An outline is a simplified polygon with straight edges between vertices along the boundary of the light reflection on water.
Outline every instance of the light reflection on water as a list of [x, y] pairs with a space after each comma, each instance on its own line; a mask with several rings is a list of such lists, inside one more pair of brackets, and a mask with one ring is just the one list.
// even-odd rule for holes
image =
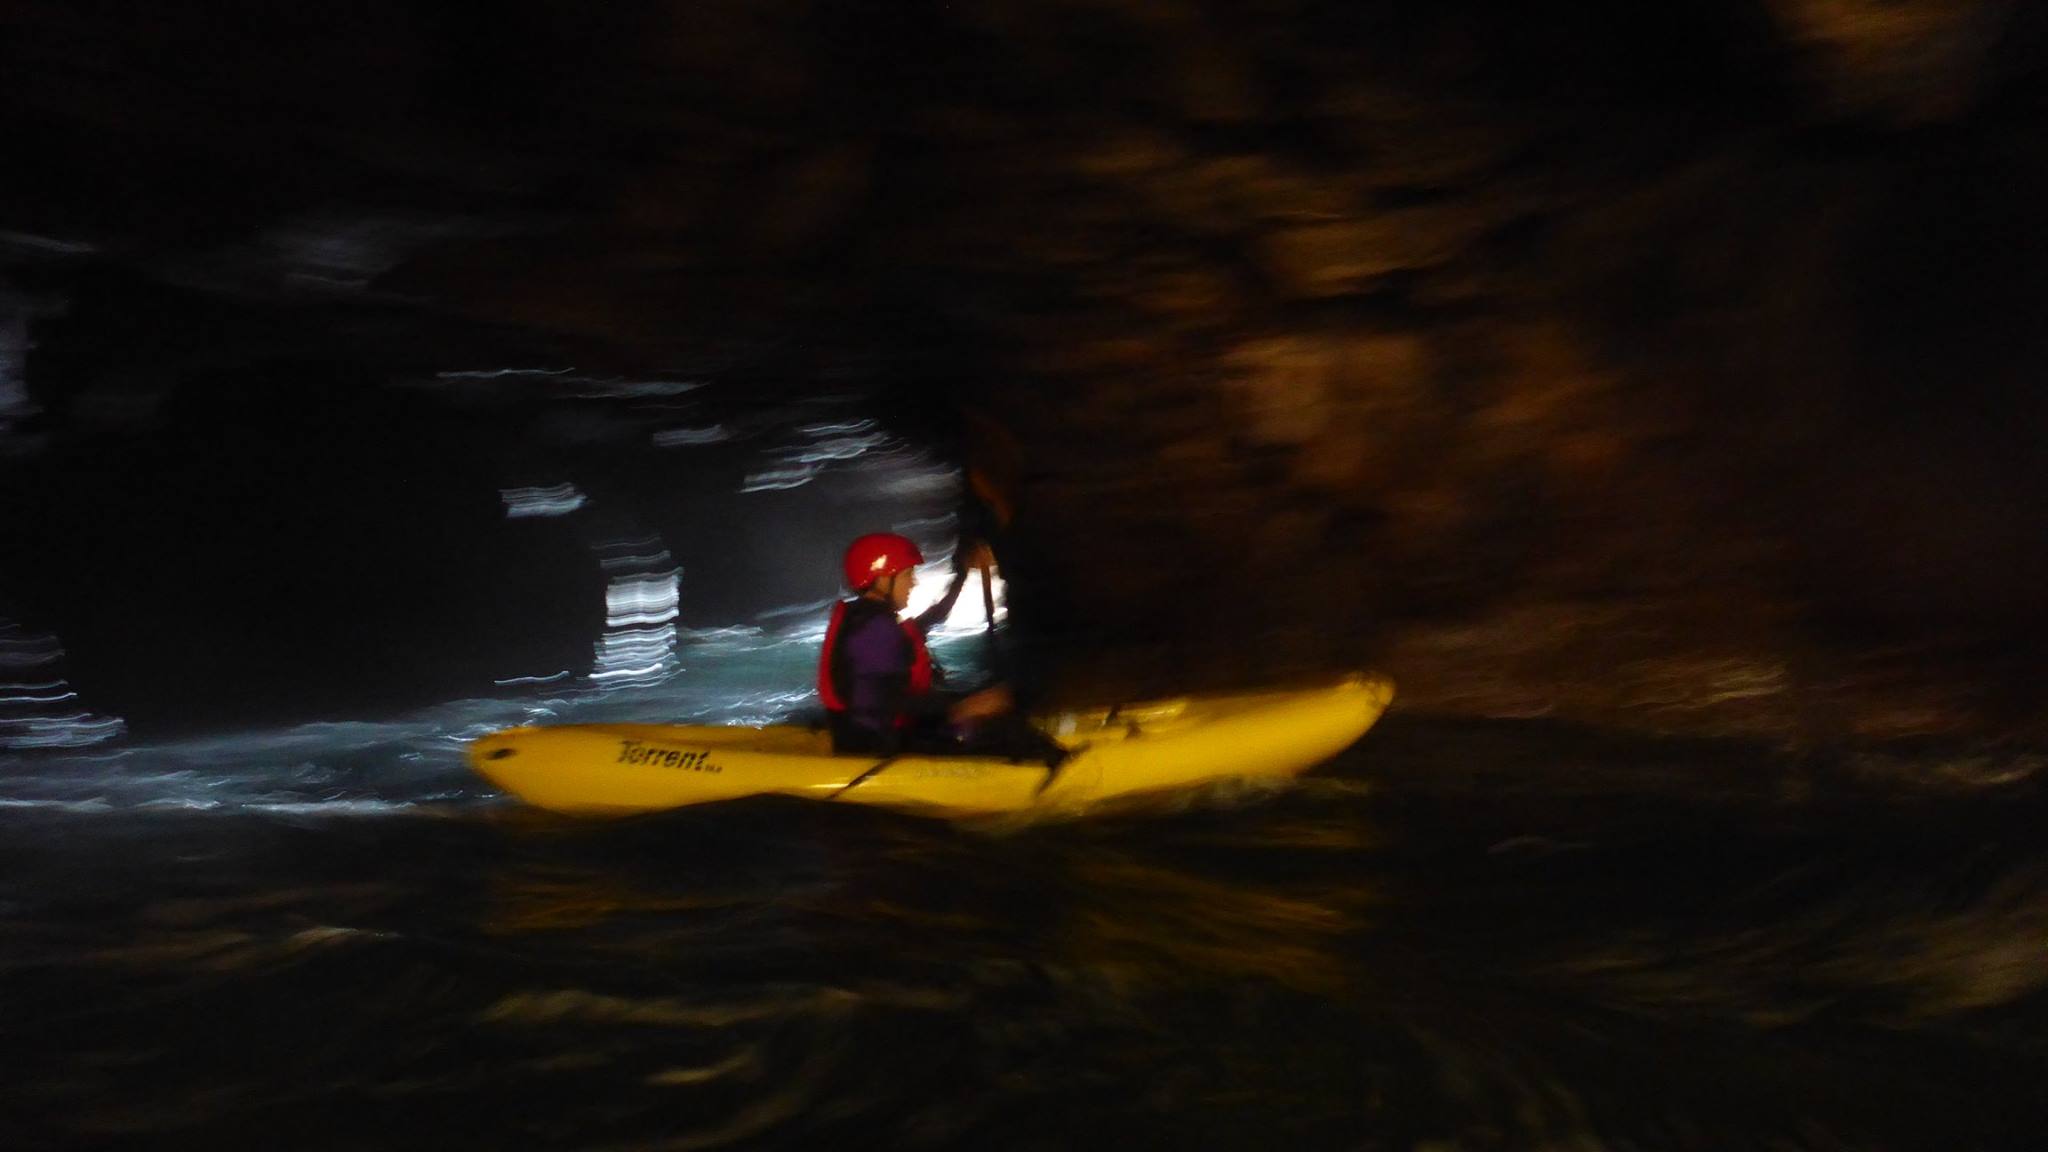
[[[0, 807], [87, 811], [140, 809], [310, 811], [357, 815], [440, 807], [496, 804], [497, 797], [468, 771], [462, 752], [473, 739], [504, 728], [543, 723], [642, 723], [761, 724], [787, 722], [813, 706], [817, 639], [806, 626], [777, 632], [741, 627], [685, 632], [674, 627], [672, 608], [660, 616], [669, 632], [661, 644], [683, 667], [613, 682], [541, 677], [506, 683], [500, 696], [456, 701], [388, 720], [343, 720], [152, 743], [135, 743], [12, 755], [0, 752]], [[935, 636], [934, 649], [948, 666], [969, 679], [977, 674], [981, 640], [978, 630], [956, 629]]]
[[120, 718], [98, 715], [84, 707], [63, 674], [64, 650], [56, 637], [28, 629], [13, 620], [0, 616], [0, 755], [9, 750], [85, 748], [119, 738], [126, 729]]
[[1880, 785], [1856, 762], [1792, 799], [1770, 779], [1796, 767], [1739, 745], [1591, 739], [1542, 725], [1452, 725], [1396, 716], [1328, 770], [1289, 787], [1219, 787], [1134, 803], [1087, 820], [956, 825], [773, 798], [600, 824], [561, 820], [499, 804], [459, 766], [467, 736], [526, 719], [746, 719], [799, 705], [814, 642], [738, 628], [684, 638], [718, 656], [660, 685], [607, 692], [540, 686], [379, 723], [341, 723], [7, 762], [0, 825], [0, 1108], [15, 1146], [256, 1146], [277, 1117], [315, 1117], [295, 1146], [739, 1147], [1872, 1148], [2003, 1147], [2040, 1118], [2031, 1069], [2048, 1038], [2041, 941], [2048, 928], [2048, 863], [2033, 832], [2045, 807], [2030, 774], [1982, 771], [1972, 792], [1927, 764], [1938, 791]]

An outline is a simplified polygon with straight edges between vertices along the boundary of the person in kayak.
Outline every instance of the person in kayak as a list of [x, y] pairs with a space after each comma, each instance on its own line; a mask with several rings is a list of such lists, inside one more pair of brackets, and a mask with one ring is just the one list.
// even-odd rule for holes
[[985, 544], [964, 539], [956, 552], [953, 582], [942, 599], [914, 619], [898, 619], [907, 606], [923, 556], [913, 541], [890, 532], [856, 538], [842, 558], [843, 577], [855, 596], [835, 606], [820, 657], [818, 691], [827, 711], [835, 752], [892, 755], [907, 751], [957, 753], [987, 750], [990, 723], [1012, 712], [1009, 688], [1000, 685], [963, 696], [947, 695], [926, 643], [928, 630], [948, 617], [971, 571], [988, 569], [993, 559]]

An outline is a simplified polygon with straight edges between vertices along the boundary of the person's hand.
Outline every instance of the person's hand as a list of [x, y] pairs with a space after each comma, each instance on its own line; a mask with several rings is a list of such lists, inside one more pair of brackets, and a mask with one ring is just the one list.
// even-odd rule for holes
[[1014, 707], [1014, 700], [1009, 688], [1001, 685], [967, 696], [956, 702], [949, 708], [948, 719], [955, 724], [969, 724], [984, 721], [1011, 712]]
[[986, 571], [994, 567], [995, 563], [993, 552], [986, 543], [979, 540], [962, 541], [956, 552], [956, 568], [963, 572], [970, 570]]

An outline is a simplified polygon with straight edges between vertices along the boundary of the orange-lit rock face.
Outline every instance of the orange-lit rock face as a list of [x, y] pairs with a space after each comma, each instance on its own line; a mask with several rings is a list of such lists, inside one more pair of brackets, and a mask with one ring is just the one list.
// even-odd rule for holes
[[2008, 30], [2016, 5], [2008, 0], [1777, 0], [1770, 6], [1792, 40], [1817, 54], [1816, 71], [1824, 78], [1832, 98], [1844, 106], [1910, 121], [1947, 118], [1957, 114], [1983, 85], [1988, 62]]

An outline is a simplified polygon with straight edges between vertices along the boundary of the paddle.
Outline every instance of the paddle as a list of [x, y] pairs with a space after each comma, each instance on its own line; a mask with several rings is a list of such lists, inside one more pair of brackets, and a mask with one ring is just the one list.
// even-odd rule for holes
[[1002, 425], [986, 413], [968, 407], [960, 411], [964, 427], [964, 490], [959, 514], [964, 536], [971, 533], [986, 550], [991, 563], [980, 570], [988, 650], [989, 673], [996, 681], [1014, 685], [1014, 669], [1007, 657], [996, 621], [992, 569], [997, 539], [1007, 537], [1015, 514], [1017, 490], [1022, 473], [1022, 448]]
[[996, 607], [993, 589], [992, 566], [983, 566], [979, 572], [985, 621], [985, 632], [989, 674], [997, 682], [1009, 682], [1011, 672], [996, 619]]

